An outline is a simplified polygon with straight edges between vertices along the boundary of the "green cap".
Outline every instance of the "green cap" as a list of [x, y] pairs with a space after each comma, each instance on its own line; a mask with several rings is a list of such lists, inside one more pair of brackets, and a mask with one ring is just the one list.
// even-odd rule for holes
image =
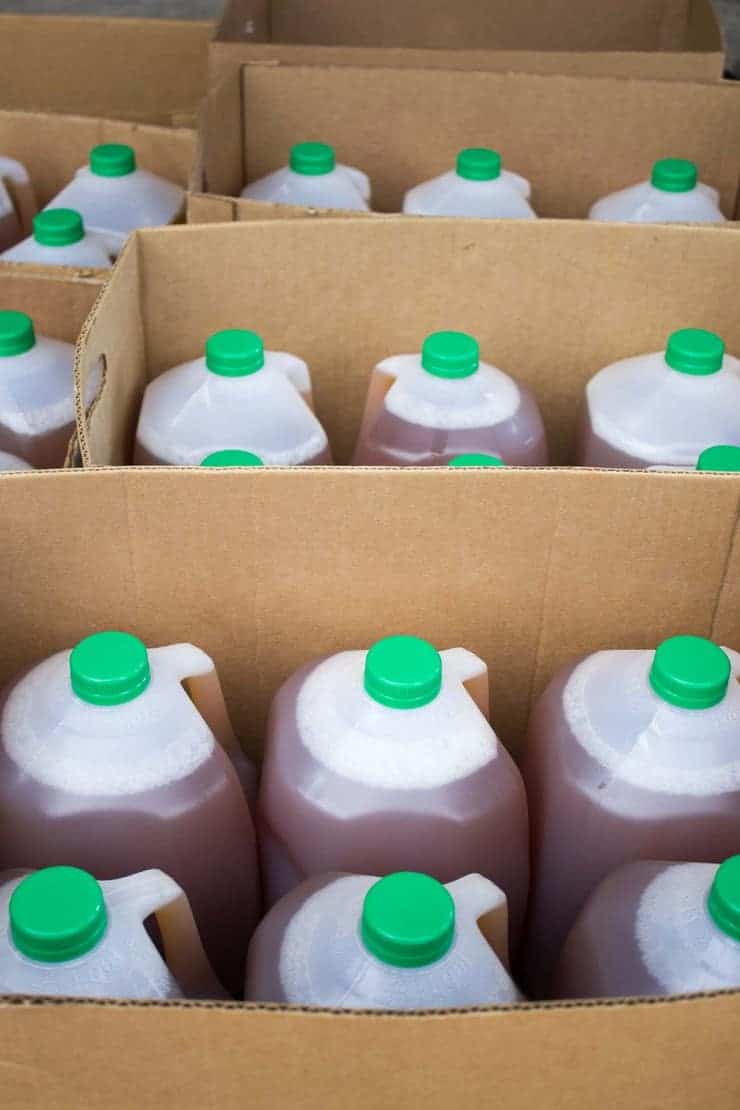
[[649, 677], [652, 688], [662, 699], [674, 705], [689, 709], [704, 709], [718, 704], [724, 697], [729, 683], [731, 671], [730, 661], [723, 649], [709, 640], [695, 636], [685, 635], [670, 638], [662, 642], [655, 652]]
[[489, 467], [500, 468], [505, 466], [503, 460], [498, 456], [490, 454], [480, 453], [469, 453], [459, 455], [449, 461], [448, 467]]
[[696, 185], [698, 176], [696, 165], [692, 162], [684, 159], [666, 158], [654, 163], [651, 174], [651, 184], [659, 190], [669, 192], [686, 192], [692, 190]]
[[705, 330], [693, 328], [685, 328], [672, 333], [667, 342], [665, 353], [665, 362], [673, 369], [683, 373], [698, 376], [710, 375], [719, 371], [722, 367], [725, 348], [723, 340], [715, 334]]
[[717, 445], [706, 448], [699, 456], [696, 469], [700, 471], [731, 472], [740, 472], [740, 446], [732, 445]]
[[479, 345], [474, 338], [462, 332], [450, 331], [441, 331], [429, 335], [424, 342], [421, 354], [422, 367], [429, 373], [435, 376], [448, 379], [456, 379], [468, 377], [478, 369], [480, 360]]
[[365, 948], [382, 962], [401, 967], [418, 967], [430, 964], [443, 957], [452, 945], [455, 927], [455, 904], [448, 890], [436, 880], [424, 874], [413, 872], [398, 872], [381, 879], [370, 888], [364, 900], [361, 927], [361, 934]]
[[22, 880], [12, 893], [9, 906], [10, 932], [15, 947], [24, 955], [39, 962], [56, 963], [76, 959], [96, 946], [106, 929], [107, 913], [102, 889], [96, 880], [85, 871], [67, 865], [47, 868], [34, 873]]
[[33, 218], [33, 237], [39, 244], [47, 246], [66, 246], [82, 240], [85, 234], [83, 221], [80, 213], [74, 210], [65, 208], [57, 208], [43, 210]]
[[200, 462], [202, 467], [260, 467], [264, 465], [262, 459], [257, 455], [247, 451], [236, 449], [225, 449], [210, 454]]
[[736, 855], [723, 861], [717, 869], [708, 897], [707, 906], [711, 918], [721, 931], [736, 940], [740, 940], [740, 855]]
[[497, 179], [501, 173], [501, 155], [496, 151], [485, 148], [466, 148], [457, 155], [456, 170], [458, 176], [465, 179], [483, 181]]
[[324, 143], [318, 142], [304, 142], [292, 146], [290, 153], [290, 168], [293, 172], [308, 176], [317, 176], [327, 174], [334, 170], [336, 163], [335, 153], [332, 147]]
[[434, 700], [441, 689], [442, 675], [441, 656], [432, 645], [422, 639], [411, 636], [394, 636], [381, 639], [367, 652], [364, 675], [364, 687], [369, 696], [382, 705], [398, 709], [408, 709], [421, 707]]
[[91, 172], [97, 176], [110, 177], [119, 177], [128, 175], [136, 171], [136, 156], [132, 147], [126, 144], [108, 143], [95, 146], [90, 152], [89, 164]]
[[0, 357], [10, 357], [20, 355], [33, 348], [36, 342], [33, 322], [31, 318], [23, 312], [9, 310], [0, 312]]
[[218, 332], [210, 336], [206, 344], [205, 354], [207, 367], [211, 372], [221, 376], [234, 377], [247, 376], [261, 369], [265, 365], [263, 340], [255, 332], [239, 329], [231, 329]]
[[89, 636], [78, 643], [70, 655], [70, 678], [73, 691], [82, 700], [91, 704], [110, 706], [117, 705], [133, 700], [147, 688], [151, 677], [147, 650], [143, 642], [133, 635], [117, 631], [106, 631]]

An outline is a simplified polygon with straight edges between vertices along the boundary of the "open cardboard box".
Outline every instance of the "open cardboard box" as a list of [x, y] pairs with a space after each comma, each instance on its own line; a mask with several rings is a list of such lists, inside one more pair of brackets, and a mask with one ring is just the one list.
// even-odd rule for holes
[[[591, 0], [560, 2], [484, 0], [411, 0], [381, 6], [364, 0], [228, 0], [209, 54], [209, 82], [217, 85], [243, 62], [268, 57], [295, 63], [414, 64], [536, 72], [681, 78], [713, 81], [721, 75], [723, 58], [720, 32], [709, 0], [600, 0], [596, 19]], [[424, 61], [420, 52], [425, 50], [430, 60]], [[434, 52], [441, 60], [431, 61]]]
[[405, 190], [453, 167], [457, 151], [466, 146], [492, 146], [501, 151], [505, 166], [531, 179], [534, 209], [544, 217], [585, 217], [591, 204], [604, 194], [648, 178], [653, 161], [668, 155], [696, 160], [702, 180], [720, 189], [722, 209], [728, 218], [735, 217], [740, 176], [740, 97], [731, 82], [709, 84], [616, 78], [461, 71], [446, 69], [303, 65], [257, 62], [244, 65], [207, 96], [201, 113], [201, 142], [188, 209], [188, 221], [201, 222], [285, 217], [326, 211], [238, 199], [242, 185], [286, 165], [291, 144], [310, 138], [333, 144], [339, 161], [358, 166], [371, 176], [374, 208], [382, 212], [399, 211]]

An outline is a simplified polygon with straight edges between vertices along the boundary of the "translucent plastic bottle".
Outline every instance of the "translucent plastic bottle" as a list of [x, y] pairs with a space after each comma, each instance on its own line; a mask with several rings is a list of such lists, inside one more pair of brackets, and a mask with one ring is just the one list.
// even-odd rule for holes
[[569, 930], [589, 894], [604, 877], [620, 865], [640, 859], [684, 860], [693, 856], [720, 863], [740, 845], [740, 683], [740, 655], [695, 636], [679, 636], [664, 641], [656, 651], [600, 651], [556, 674], [538, 701], [531, 715], [522, 766], [531, 816], [533, 869], [524, 967], [534, 995], [545, 992], [553, 964]]
[[449, 171], [410, 189], [405, 195], [402, 209], [405, 214], [497, 218], [536, 218], [536, 214], [529, 203], [530, 185], [526, 179], [502, 168], [501, 156], [497, 151], [481, 148], [467, 148], [458, 154], [455, 171]]
[[116, 878], [157, 865], [186, 890], [206, 949], [220, 979], [233, 994], [242, 988], [246, 944], [260, 912], [254, 827], [236, 768], [246, 780], [248, 767], [235, 742], [213, 661], [190, 643], [150, 649], [134, 637], [117, 631], [95, 634], [32, 668], [4, 692], [0, 722], [0, 811], [2, 815], [0, 866], [33, 868], [69, 864], [84, 868], [101, 879]]
[[59, 265], [101, 269], [111, 268], [111, 260], [103, 241], [96, 233], [85, 229], [82, 218], [77, 211], [64, 208], [46, 209], [33, 218], [33, 234], [1, 254], [0, 259], [10, 262], [23, 262], [47, 265]]
[[14, 159], [0, 156], [0, 253], [17, 243], [23, 236], [25, 227], [30, 226], [30, 221], [36, 210], [36, 201], [28, 174], [24, 166]]
[[712, 187], [698, 182], [697, 168], [694, 163], [682, 159], [668, 158], [655, 162], [650, 179], [608, 195], [596, 202], [590, 209], [588, 218], [593, 220], [661, 223], [668, 222], [702, 222], [717, 223], [726, 221], [719, 207], [719, 193]]
[[299, 357], [283, 352], [265, 351], [260, 337], [250, 331], [230, 330], [214, 334], [207, 340], [205, 356], [167, 371], [149, 384], [145, 391], [136, 436], [135, 461], [142, 464], [200, 465], [204, 457], [216, 451], [239, 449], [254, 453], [268, 465], [312, 465], [332, 462], [327, 436], [314, 413], [309, 368]]
[[459, 455], [473, 453], [496, 454], [509, 465], [546, 465], [548, 458], [544, 427], [537, 404], [530, 392], [501, 370], [481, 361], [477, 340], [461, 332], [437, 332], [425, 339], [421, 354], [401, 355], [382, 360], [373, 371], [353, 461], [353, 465], [427, 466], [444, 465]]
[[249, 949], [246, 997], [252, 1000], [349, 1008], [409, 1010], [516, 1002], [522, 997], [508, 974], [506, 898], [494, 884], [474, 873], [445, 886], [423, 874], [402, 872], [379, 879], [364, 875], [332, 874], [308, 879], [271, 910], [256, 931]]
[[[206, 956], [187, 899], [181, 887], [161, 871], [151, 870], [99, 884], [88, 872], [73, 867], [57, 866], [30, 873], [10, 872], [0, 875], [0, 994], [122, 998], [129, 999], [226, 998]], [[164, 952], [164, 960], [144, 927], [144, 921], [155, 914]]]
[[148, 171], [137, 168], [135, 151], [128, 144], [100, 144], [90, 151], [89, 164], [78, 170], [73, 179], [50, 203], [49, 207], [70, 207], [80, 212], [88, 228], [100, 234], [105, 241], [107, 249], [113, 258], [117, 257], [128, 235], [138, 228], [166, 225], [176, 220], [183, 209], [185, 194], [183, 188]]
[[[7, 471], [25, 471], [35, 469], [25, 460], [14, 455], [0, 450], [0, 470]], [[2, 363], [0, 360], [0, 375], [2, 372]]]
[[632, 863], [618, 869], [598, 886], [579, 915], [564, 946], [554, 977], [553, 996], [565, 998], [679, 994], [740, 987], [740, 854], [720, 863], [671, 863], [651, 861]]
[[694, 468], [703, 448], [717, 444], [740, 444], [740, 360], [726, 353], [723, 341], [711, 332], [690, 328], [674, 332], [669, 338], [664, 352], [657, 352], [621, 360], [602, 369], [589, 381], [578, 434], [576, 460], [579, 465], [590, 466], [636, 468], [670, 465]]
[[461, 647], [439, 653], [422, 639], [400, 636], [379, 641], [368, 651], [349, 651], [317, 660], [298, 671], [278, 690], [269, 715], [258, 806], [258, 825], [266, 902], [271, 905], [308, 876], [334, 871], [382, 875], [398, 870], [422, 871], [445, 883], [475, 871], [495, 882], [508, 896], [513, 948], [519, 937], [527, 897], [529, 863], [526, 796], [518, 769], [489, 724], [487, 664]]
[[241, 193], [242, 197], [262, 202], [363, 211], [368, 211], [371, 192], [369, 179], [362, 171], [346, 165], [338, 164], [332, 147], [320, 142], [305, 142], [292, 146], [289, 165], [246, 186]]

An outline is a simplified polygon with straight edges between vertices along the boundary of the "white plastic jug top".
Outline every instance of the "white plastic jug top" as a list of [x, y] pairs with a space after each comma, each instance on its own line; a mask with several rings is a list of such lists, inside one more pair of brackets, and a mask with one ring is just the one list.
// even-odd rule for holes
[[677, 636], [663, 641], [655, 651], [602, 651], [589, 656], [575, 667], [563, 691], [563, 711], [572, 733], [589, 755], [616, 778], [643, 790], [661, 793], [702, 796], [740, 791], [740, 751], [736, 724], [740, 715], [740, 654], [697, 636]]
[[47, 209], [33, 217], [33, 234], [0, 255], [4, 261], [27, 262], [51, 265], [67, 265], [88, 268], [111, 268], [111, 259], [100, 236], [85, 228], [82, 217], [78, 211], [61, 207]]
[[443, 331], [428, 336], [424, 342], [421, 353], [393, 356], [380, 362], [376, 371], [395, 380], [386, 393], [383, 402], [388, 411], [403, 420], [423, 427], [457, 429], [491, 426], [510, 420], [521, 406], [521, 393], [518, 385], [509, 375], [492, 365], [481, 361], [478, 343], [473, 337], [461, 332]]
[[253, 332], [236, 329], [216, 333], [207, 340], [205, 357], [177, 366], [158, 377], [146, 388], [136, 438], [152, 455], [183, 465], [200, 465], [205, 456], [217, 451], [239, 449], [254, 453], [268, 465], [296, 465], [315, 457], [327, 449], [327, 436], [311, 407], [311, 380], [306, 362], [287, 352], [265, 351], [261, 338]]
[[509, 218], [535, 218], [536, 214], [528, 202], [531, 191], [529, 180], [502, 168], [500, 152], [484, 148], [466, 148], [458, 154], [455, 171], [450, 171], [424, 182], [408, 191], [404, 197], [403, 210], [406, 214]]
[[[124, 878], [98, 883], [89, 873], [73, 867], [57, 866], [30, 873], [6, 873], [0, 891], [0, 991], [14, 993], [130, 998], [226, 997], [205, 955], [186, 896], [179, 885], [161, 871], [151, 870]], [[142, 924], [152, 913], [156, 913], [167, 961], [163, 960]]]
[[694, 467], [703, 449], [714, 444], [740, 444], [740, 360], [727, 353], [721, 337], [705, 330], [688, 328], [674, 332], [669, 338], [665, 350], [621, 360], [602, 369], [587, 383], [586, 394], [591, 425], [596, 434], [618, 450], [649, 460], [654, 463]]
[[361, 170], [337, 162], [334, 149], [324, 142], [302, 142], [291, 147], [289, 165], [246, 186], [241, 192], [242, 197], [258, 201], [364, 211], [368, 210], [371, 191], [369, 178]]
[[336, 774], [368, 786], [397, 790], [433, 789], [468, 776], [496, 758], [499, 751], [497, 738], [487, 719], [487, 664], [462, 647], [438, 652], [428, 642], [412, 636], [394, 636], [379, 641], [368, 651], [347, 651], [325, 658], [308, 674], [299, 691], [296, 708], [298, 728], [303, 742], [316, 760]]
[[328, 884], [325, 876], [312, 884], [320, 888], [303, 902], [288, 924], [280, 951], [279, 974], [283, 990], [289, 1001], [346, 1007], [406, 1009], [446, 1007], [516, 1001], [521, 997], [506, 970], [507, 953], [498, 955], [480, 929], [477, 920], [485, 915], [503, 915], [497, 930], [500, 940], [506, 935], [506, 898], [499, 888], [479, 875], [470, 875], [445, 886], [424, 874], [401, 871], [379, 880], [369, 876], [336, 875]]
[[719, 195], [717, 190], [698, 181], [698, 172], [695, 163], [683, 159], [667, 158], [657, 161], [653, 166], [650, 179], [608, 195], [595, 203], [589, 211], [589, 219], [637, 222], [724, 222], [725, 218], [719, 207]]
[[26, 313], [15, 311], [0, 311], [0, 417], [4, 425], [17, 435], [23, 437], [40, 436], [63, 426], [74, 420], [74, 408], [72, 371], [74, 355], [73, 344], [35, 334], [34, 323]]

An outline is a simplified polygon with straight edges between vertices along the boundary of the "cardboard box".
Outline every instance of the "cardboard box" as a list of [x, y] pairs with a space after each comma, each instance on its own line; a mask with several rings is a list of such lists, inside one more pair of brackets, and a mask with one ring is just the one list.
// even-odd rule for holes
[[534, 210], [547, 217], [585, 217], [591, 204], [601, 195], [648, 178], [653, 161], [669, 155], [695, 159], [703, 180], [719, 188], [724, 212], [730, 218], [736, 209], [740, 168], [740, 97], [731, 82], [708, 84], [589, 77], [405, 68], [398, 69], [345, 66], [298, 66], [252, 62], [208, 95], [202, 110], [200, 155], [187, 217], [192, 223], [312, 214], [312, 210], [237, 199], [243, 185], [286, 164], [290, 145], [310, 137], [334, 144], [339, 160], [364, 168], [373, 182], [373, 206], [382, 212], [399, 211], [406, 189], [453, 167], [456, 154], [464, 146], [493, 146], [501, 151], [506, 166], [532, 180]]
[[169, 125], [193, 119], [205, 90], [208, 46], [213, 24], [204, 22], [0, 14], [0, 104], [4, 109], [86, 115]]
[[[267, 57], [293, 63], [411, 65], [439, 64], [463, 68], [589, 74], [679, 78], [713, 80], [721, 76], [723, 59], [720, 31], [709, 0], [600, 0], [597, 19], [590, 0], [562, 3], [523, 0], [508, 4], [498, 0], [408, 0], [390, 5], [373, 5], [364, 0], [228, 0], [209, 55], [210, 84], [217, 85], [242, 63]], [[416, 61], [404, 56], [417, 53]], [[426, 50], [427, 60], [418, 54]], [[431, 60], [435, 52], [441, 61]]]

